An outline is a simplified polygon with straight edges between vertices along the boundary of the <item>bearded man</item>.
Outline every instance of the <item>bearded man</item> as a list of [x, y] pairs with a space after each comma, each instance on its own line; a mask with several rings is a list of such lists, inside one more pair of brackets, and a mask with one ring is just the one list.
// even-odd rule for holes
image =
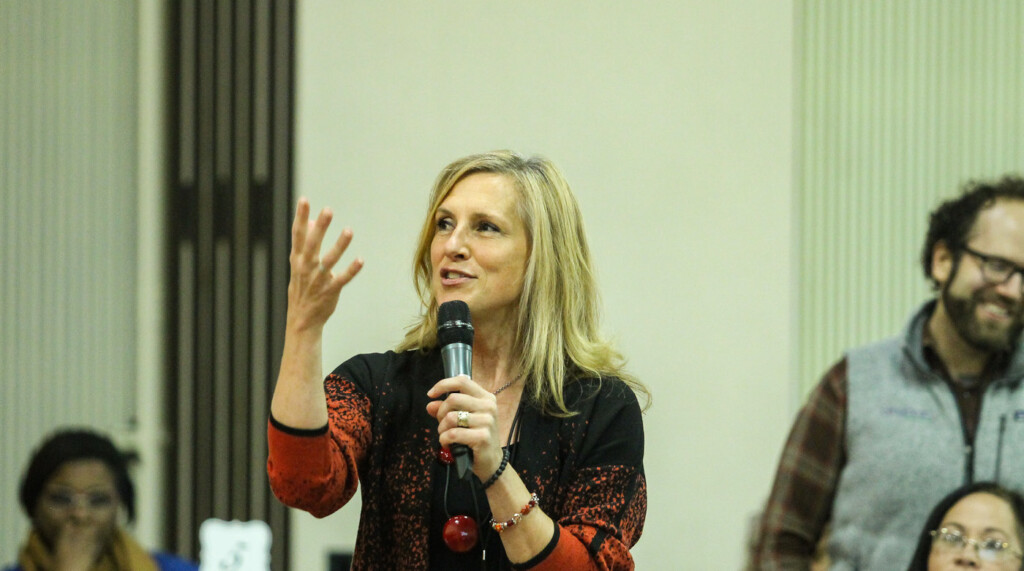
[[760, 528], [754, 566], [758, 570], [807, 569], [823, 530], [830, 524], [827, 545], [833, 570], [906, 570], [915, 549], [918, 533], [932, 507], [951, 490], [976, 481], [994, 481], [1017, 491], [1024, 491], [1024, 385], [1024, 357], [1020, 337], [1024, 319], [1024, 178], [1006, 177], [996, 182], [969, 183], [960, 196], [944, 202], [932, 213], [921, 260], [925, 276], [931, 280], [937, 295], [914, 313], [900, 336], [851, 350], [825, 374], [798, 415], [785, 446]]

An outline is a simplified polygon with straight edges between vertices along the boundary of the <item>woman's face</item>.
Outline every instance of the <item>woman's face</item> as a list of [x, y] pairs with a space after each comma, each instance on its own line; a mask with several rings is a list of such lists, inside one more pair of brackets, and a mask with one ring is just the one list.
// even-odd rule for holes
[[474, 326], [510, 326], [514, 323], [515, 311], [522, 292], [529, 251], [527, 230], [517, 211], [515, 189], [507, 176], [491, 173], [474, 173], [460, 180], [439, 206], [434, 218], [435, 232], [431, 244], [432, 287], [439, 305], [447, 301], [462, 300], [469, 306]]
[[[947, 512], [939, 526], [939, 532], [933, 540], [928, 563], [928, 571], [939, 571], [965, 569], [1012, 570], [1020, 569], [1021, 561], [1019, 555], [1021, 548], [1017, 527], [1012, 510], [1003, 499], [989, 493], [979, 492], [963, 497]], [[985, 549], [988, 542], [995, 544], [1007, 542], [1008, 548], [1000, 551]]]
[[117, 516], [120, 503], [113, 473], [102, 461], [94, 459], [83, 459], [65, 462], [44, 486], [33, 515], [33, 524], [44, 540], [53, 549], [61, 538], [70, 533], [80, 536], [85, 533], [104, 546], [111, 541], [117, 526]]

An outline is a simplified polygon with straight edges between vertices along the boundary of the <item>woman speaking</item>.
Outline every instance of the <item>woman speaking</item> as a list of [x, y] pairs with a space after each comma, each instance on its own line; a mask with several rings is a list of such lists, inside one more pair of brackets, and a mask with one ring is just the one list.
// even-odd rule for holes
[[[284, 353], [271, 407], [268, 471], [275, 495], [284, 503], [322, 517], [339, 510], [362, 486], [362, 506], [353, 569], [631, 569], [630, 549], [640, 537], [646, 513], [642, 414], [636, 393], [649, 402], [647, 388], [623, 370], [621, 355], [599, 334], [599, 300], [581, 215], [575, 198], [560, 171], [548, 160], [502, 151], [464, 157], [445, 167], [436, 180], [414, 259], [414, 279], [424, 310], [395, 350], [354, 356], [322, 378], [322, 333], [345, 285], [357, 275], [364, 261], [337, 266], [353, 235], [347, 228], [328, 248], [320, 247], [333, 216], [327, 208], [311, 221], [309, 202], [299, 199], [293, 226]], [[438, 332], [438, 308], [458, 307], [464, 301], [469, 315], [443, 318], [471, 333], [471, 375], [447, 375]], [[459, 462], [470, 467], [460, 478]]]

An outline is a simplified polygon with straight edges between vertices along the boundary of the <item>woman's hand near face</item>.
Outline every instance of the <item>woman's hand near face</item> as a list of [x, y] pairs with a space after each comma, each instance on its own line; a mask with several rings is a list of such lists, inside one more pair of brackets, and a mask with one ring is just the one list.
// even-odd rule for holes
[[363, 266], [363, 259], [357, 258], [341, 272], [335, 272], [334, 268], [352, 241], [351, 229], [343, 229], [336, 242], [321, 254], [322, 242], [333, 217], [331, 210], [324, 208], [315, 220], [309, 220], [310, 206], [307, 199], [299, 198], [292, 228], [292, 245], [289, 258], [290, 274], [284, 350], [278, 379], [270, 409], [275, 419], [288, 426], [303, 429], [320, 428], [327, 423], [326, 401], [322, 384], [322, 332], [324, 326], [336, 308], [342, 288], [350, 282]]
[[87, 571], [91, 569], [111, 540], [110, 531], [107, 526], [90, 523], [85, 523], [69, 520], [60, 529], [54, 543], [54, 571]]
[[[503, 455], [498, 430], [496, 397], [465, 375], [443, 379], [433, 386], [427, 393], [430, 398], [441, 399], [447, 393], [447, 397], [442, 400], [434, 400], [427, 404], [427, 412], [438, 420], [439, 441], [442, 446], [449, 447], [455, 443], [464, 444], [473, 451], [473, 472], [482, 481], [486, 481], [499, 467]], [[457, 424], [457, 415], [459, 411], [469, 412], [468, 428], [460, 428]]]

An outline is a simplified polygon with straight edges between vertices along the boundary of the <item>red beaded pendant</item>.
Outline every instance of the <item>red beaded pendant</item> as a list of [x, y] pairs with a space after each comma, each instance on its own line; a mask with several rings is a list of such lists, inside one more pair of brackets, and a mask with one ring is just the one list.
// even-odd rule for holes
[[464, 553], [470, 550], [476, 545], [478, 538], [478, 527], [476, 521], [471, 517], [467, 515], [457, 515], [450, 518], [445, 524], [443, 528], [443, 539], [448, 548], [457, 553]]
[[443, 447], [438, 450], [437, 457], [440, 462], [445, 465], [450, 465], [454, 462], [454, 457], [451, 451], [448, 447]]

